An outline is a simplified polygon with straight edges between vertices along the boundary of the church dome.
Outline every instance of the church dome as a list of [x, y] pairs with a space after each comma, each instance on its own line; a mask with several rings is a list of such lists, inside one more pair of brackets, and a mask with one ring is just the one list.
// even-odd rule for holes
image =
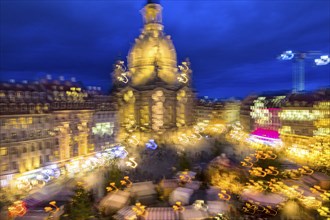
[[149, 81], [154, 79], [157, 77], [169, 84], [175, 84], [177, 77], [177, 60], [175, 48], [169, 36], [166, 36], [163, 31], [163, 26], [161, 23], [161, 5], [152, 3], [145, 6], [144, 17], [145, 24], [142, 32], [138, 39], [135, 40], [135, 42], [128, 55], [128, 67], [132, 77], [132, 81], [133, 85], [143, 85]]

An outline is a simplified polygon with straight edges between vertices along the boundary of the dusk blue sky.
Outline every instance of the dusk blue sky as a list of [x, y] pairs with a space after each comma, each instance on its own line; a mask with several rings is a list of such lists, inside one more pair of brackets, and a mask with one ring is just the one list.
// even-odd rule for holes
[[[192, 65], [194, 86], [200, 95], [221, 98], [236, 96], [243, 97], [252, 93], [265, 91], [288, 90], [292, 88], [292, 64], [288, 61], [280, 61], [275, 58], [283, 51], [290, 49], [296, 51], [322, 51], [325, 55], [330, 53], [330, 1], [311, 0], [307, 1], [281, 0], [275, 1], [197, 1], [163, 0], [163, 22], [165, 26], [165, 32], [171, 36], [177, 52], [179, 62], [189, 56]], [[48, 74], [58, 77], [62, 74], [66, 78], [75, 77], [86, 85], [101, 86], [106, 92], [111, 86], [110, 75], [114, 61], [120, 56], [125, 60], [129, 50], [142, 27], [142, 19], [139, 11], [145, 5], [145, 0], [126, 1], [122, 0], [73, 1], [9, 0], [1, 0], [1, 39], [0, 43], [1, 57], [0, 80], [33, 80]], [[306, 64], [306, 90], [313, 90], [330, 85], [330, 66], [315, 66], [312, 59], [307, 59]]]

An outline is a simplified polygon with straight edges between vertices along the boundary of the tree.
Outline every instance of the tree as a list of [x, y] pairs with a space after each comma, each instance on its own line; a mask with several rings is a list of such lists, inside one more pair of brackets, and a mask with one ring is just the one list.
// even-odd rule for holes
[[191, 164], [188, 157], [187, 156], [185, 152], [183, 152], [179, 157], [178, 169], [182, 171], [188, 169], [188, 170], [191, 169]]
[[93, 215], [92, 210], [91, 194], [87, 191], [85, 189], [81, 183], [77, 183], [75, 190], [74, 189], [75, 194], [72, 199], [72, 200], [68, 206], [66, 211], [66, 215], [64, 216], [68, 216], [68, 219], [77, 220], [84, 220], [89, 218]]
[[116, 163], [112, 163], [107, 174], [107, 178], [105, 182], [107, 188], [108, 185], [109, 187], [109, 183], [114, 182], [116, 186], [121, 186], [120, 181], [123, 179], [124, 175], [122, 171], [120, 169]]
[[0, 211], [4, 208], [10, 205], [15, 201], [22, 197], [22, 194], [20, 194], [14, 193], [14, 191], [8, 188], [0, 188]]

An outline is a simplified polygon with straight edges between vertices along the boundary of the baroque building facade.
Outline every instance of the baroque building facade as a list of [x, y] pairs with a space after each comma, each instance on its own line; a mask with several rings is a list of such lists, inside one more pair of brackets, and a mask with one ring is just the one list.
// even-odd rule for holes
[[287, 147], [292, 145], [296, 146], [300, 145], [305, 147], [320, 139], [328, 140], [330, 136], [329, 121], [329, 117], [330, 113], [329, 108], [329, 88], [327, 88], [312, 92], [295, 94], [296, 93], [276, 95], [256, 95], [246, 97], [242, 102], [240, 114], [240, 122], [243, 128], [243, 131], [251, 135], [255, 135], [262, 139], [265, 138], [280, 139]]
[[212, 121], [216, 121], [225, 125], [229, 125], [239, 121], [240, 100], [231, 99], [223, 100], [213, 99], [206, 97], [202, 97], [197, 99], [196, 98], [195, 106], [194, 110], [195, 122]]
[[94, 87], [84, 88], [83, 85], [74, 81], [54, 80], [48, 78], [32, 83], [23, 82], [25, 83], [6, 82], [0, 83], [0, 174], [1, 186], [5, 186], [9, 184], [12, 179], [29, 174], [43, 167], [51, 166], [55, 164], [64, 171], [69, 161], [75, 158], [82, 157], [93, 154], [104, 149], [115, 143], [116, 127], [116, 108], [112, 99], [109, 95], [102, 94], [98, 88]]
[[279, 115], [282, 125], [280, 131], [282, 139], [291, 144], [301, 144], [306, 145], [312, 142], [313, 137], [330, 137], [330, 89], [322, 89], [312, 93], [298, 94], [293, 94], [289, 96], [287, 101], [284, 106], [283, 106]]
[[193, 124], [194, 119], [192, 110], [195, 96], [191, 86], [191, 72], [189, 60], [183, 62], [177, 67], [177, 58], [175, 49], [170, 37], [164, 33], [164, 27], [162, 23], [162, 8], [158, 1], [153, 1], [149, 0], [142, 11], [144, 25], [142, 32], [129, 52], [127, 59], [127, 69], [122, 61], [118, 61], [114, 66], [113, 80], [114, 84], [114, 93], [117, 98], [120, 129], [120, 140], [123, 141], [133, 137], [143, 144], [150, 139], [156, 139], [160, 142], [171, 139], [171, 137], [176, 131], [184, 129]]

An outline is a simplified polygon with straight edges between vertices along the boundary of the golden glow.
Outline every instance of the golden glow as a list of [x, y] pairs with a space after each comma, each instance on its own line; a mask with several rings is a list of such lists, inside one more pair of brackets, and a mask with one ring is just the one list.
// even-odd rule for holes
[[3, 147], [0, 147], [0, 156], [5, 156], [9, 153], [8, 152], [7, 148]]
[[279, 114], [280, 119], [282, 120], [301, 121], [312, 121], [322, 117], [321, 112], [317, 110], [282, 110]]
[[188, 62], [182, 62], [182, 65], [179, 65], [178, 67], [180, 71], [180, 75], [177, 78], [179, 82], [185, 84], [189, 82], [190, 80], [190, 78], [189, 73], [190, 75], [192, 71], [190, 69]]
[[27, 210], [26, 206], [24, 201], [15, 201], [12, 205], [8, 207], [9, 216], [11, 217], [24, 216], [26, 214]]
[[[81, 88], [76, 87], [72, 87], [71, 86], [70, 91], [66, 91], [66, 93], [67, 97], [71, 98], [74, 101], [79, 102], [83, 102], [85, 97], [89, 96], [88, 95], [87, 93], [83, 93], [81, 92]], [[61, 94], [60, 92], [59, 95]]]
[[[92, 127], [92, 130], [93, 134], [101, 135], [102, 136], [106, 134], [108, 135], [112, 135], [113, 134], [114, 124], [113, 122], [105, 122], [101, 123], [96, 123], [94, 127]], [[81, 128], [83, 128], [82, 126]]]
[[135, 206], [132, 207], [132, 209], [136, 214], [138, 216], [143, 216], [145, 214], [146, 210], [146, 206], [145, 206], [140, 203], [136, 203]]
[[132, 157], [127, 160], [129, 161], [126, 161], [126, 166], [128, 166], [132, 168], [136, 168], [138, 165], [136, 161], [135, 162], [135, 158]]
[[185, 208], [180, 201], [177, 201], [172, 207], [174, 211], [178, 211], [181, 212], [185, 210]]
[[161, 6], [156, 4], [147, 4], [144, 9], [144, 17], [145, 25], [143, 31], [138, 39], [136, 39], [135, 44], [131, 49], [128, 56], [128, 63], [129, 71], [132, 75], [132, 84], [135, 86], [139, 86], [144, 85], [148, 82], [153, 80], [157, 77], [168, 84], [175, 84], [177, 80], [177, 70], [176, 65], [177, 65], [175, 48], [169, 36], [165, 36], [163, 32], [163, 27], [161, 24]]
[[227, 192], [226, 190], [221, 190], [221, 191], [218, 195], [221, 200], [229, 201], [231, 198], [231, 197]]
[[45, 212], [49, 212], [52, 216], [53, 215], [61, 209], [56, 205], [56, 201], [53, 201], [49, 202], [49, 204], [51, 206], [48, 206], [44, 207]]
[[180, 90], [177, 94], [177, 101], [178, 99], [177, 108], [177, 120], [176, 125], [179, 127], [181, 127], [185, 125], [186, 123], [185, 117], [185, 113], [186, 109], [185, 108], [185, 104], [187, 101], [186, 93], [185, 90]]
[[164, 105], [165, 97], [163, 91], [159, 90], [152, 95], [152, 98], [154, 102], [154, 103], [152, 107], [152, 127], [154, 131], [158, 131], [163, 127], [164, 123]]
[[111, 184], [110, 182], [108, 187], [106, 187], [106, 190], [109, 192], [113, 192], [111, 191], [117, 192], [119, 189], [116, 187], [115, 182], [111, 182]]

